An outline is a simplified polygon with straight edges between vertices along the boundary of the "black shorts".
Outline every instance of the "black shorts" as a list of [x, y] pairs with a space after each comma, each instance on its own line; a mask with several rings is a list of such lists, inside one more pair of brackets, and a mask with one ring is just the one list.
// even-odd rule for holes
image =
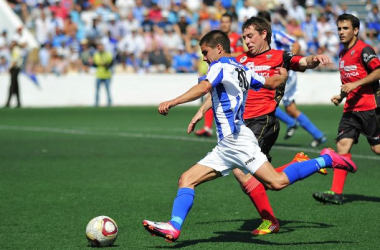
[[364, 111], [356, 111], [343, 113], [339, 126], [338, 131], [338, 135], [336, 139], [337, 142], [342, 139], [347, 138], [354, 139], [354, 144], [358, 144], [359, 135], [362, 134], [367, 137], [367, 140], [370, 145], [376, 145], [380, 144], [380, 108], [374, 110]]
[[245, 120], [245, 125], [253, 132], [257, 139], [262, 152], [269, 158], [269, 153], [272, 147], [276, 141], [278, 137], [280, 129], [280, 124], [275, 115], [275, 111], [266, 115]]

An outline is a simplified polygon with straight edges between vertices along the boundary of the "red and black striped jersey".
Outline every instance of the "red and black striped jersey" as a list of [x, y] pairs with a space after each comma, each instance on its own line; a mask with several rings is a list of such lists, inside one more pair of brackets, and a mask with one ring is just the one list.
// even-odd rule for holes
[[[257, 73], [265, 77], [271, 77], [277, 73], [279, 67], [285, 67], [287, 70], [304, 71], [299, 69], [299, 62], [302, 57], [293, 54], [287, 51], [270, 49], [253, 57], [246, 53], [244, 53], [236, 58], [238, 62], [239, 62], [251, 69], [252, 69]], [[273, 90], [262, 88], [258, 91], [249, 89], [243, 118], [248, 119], [258, 117], [272, 112], [276, 109], [284, 94], [285, 84]]]
[[[364, 78], [374, 70], [380, 67], [380, 61], [372, 47], [362, 41], [358, 40], [352, 47], [346, 50], [342, 50], [339, 55], [339, 67], [341, 80], [342, 84], [352, 83]], [[374, 109], [380, 105], [380, 97], [379, 80], [372, 83], [360, 86], [350, 92], [346, 98], [346, 102], [344, 106], [344, 112], [359, 111], [365, 111]]]

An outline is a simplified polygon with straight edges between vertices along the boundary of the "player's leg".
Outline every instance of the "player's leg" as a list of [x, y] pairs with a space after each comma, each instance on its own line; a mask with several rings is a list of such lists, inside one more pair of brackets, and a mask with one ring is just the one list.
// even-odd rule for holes
[[292, 137], [298, 127], [297, 120], [290, 116], [279, 107], [277, 107], [276, 110], [275, 116], [281, 121], [285, 123], [287, 126], [287, 131], [286, 131], [284, 139], [288, 139]]
[[294, 99], [292, 102], [288, 103], [285, 104], [285, 108], [288, 114], [297, 120], [298, 124], [311, 135], [312, 135], [313, 139], [312, 143], [311, 144], [312, 147], [316, 147], [322, 143], [326, 142], [327, 138], [326, 137], [310, 120], [305, 114], [298, 110], [298, 109], [294, 101]]
[[378, 135], [380, 135], [380, 108], [379, 108], [374, 111], [373, 119], [372, 117], [371, 122], [371, 124], [369, 128], [368, 129], [367, 133], [370, 133], [372, 136], [368, 138], [367, 136], [367, 141], [368, 141], [371, 147], [371, 150], [376, 154], [380, 155], [380, 139]]
[[[211, 137], [213, 132], [212, 130], [214, 118], [213, 115], [214, 115], [212, 109], [210, 109], [204, 113], [204, 125], [202, 129], [195, 131], [195, 135], [198, 136], [200, 136]], [[205, 99], [207, 99], [209, 94], [205, 96]]]
[[223, 150], [222, 146], [218, 144], [214, 149], [195, 165], [182, 174], [178, 182], [178, 189], [176, 198], [174, 199], [171, 218], [169, 222], [157, 222], [145, 220], [143, 221], [143, 225], [147, 231], [154, 235], [162, 237], [167, 241], [172, 242], [178, 239], [183, 224], [193, 204], [195, 193], [194, 191], [195, 187], [203, 183], [219, 177], [223, 174], [226, 175], [230, 172], [232, 165], [226, 165], [225, 154], [221, 153]]
[[[344, 113], [341, 119], [338, 130], [338, 137], [336, 138], [337, 144], [337, 148], [338, 154], [351, 159], [351, 155], [350, 152], [353, 145], [357, 143], [359, 138], [360, 132], [357, 128], [361, 125], [352, 113]], [[343, 203], [343, 191], [348, 172], [342, 169], [334, 169], [332, 185], [330, 190], [326, 191], [317, 192], [313, 193], [313, 198], [320, 202], [325, 203], [337, 204], [338, 205]]]
[[253, 175], [262, 182], [268, 189], [275, 190], [280, 190], [298, 181], [306, 178], [318, 171], [322, 168], [344, 169], [351, 172], [355, 172], [357, 168], [354, 162], [346, 157], [339, 155], [330, 149], [322, 149], [320, 157], [301, 162], [291, 164], [284, 169], [283, 172], [278, 173], [269, 162], [265, 162]]
[[177, 240], [180, 235], [180, 231], [183, 224], [193, 204], [195, 193], [194, 189], [198, 185], [207, 181], [220, 177], [221, 175], [220, 173], [213, 169], [204, 165], [196, 164], [184, 173], [181, 176], [178, 182], [178, 187], [177, 195], [173, 202], [171, 218], [169, 222], [157, 222], [146, 220], [143, 221], [143, 225], [148, 232], [155, 236], [163, 237], [166, 241], [171, 242]]
[[110, 90], [110, 87], [111, 79], [104, 79], [104, 82], [106, 90], [108, 103], [108, 106], [111, 106], [112, 102]]
[[96, 82], [96, 86], [95, 101], [95, 106], [97, 107], [99, 104], [99, 93], [100, 87], [102, 80], [103, 79], [98, 79], [97, 77]]

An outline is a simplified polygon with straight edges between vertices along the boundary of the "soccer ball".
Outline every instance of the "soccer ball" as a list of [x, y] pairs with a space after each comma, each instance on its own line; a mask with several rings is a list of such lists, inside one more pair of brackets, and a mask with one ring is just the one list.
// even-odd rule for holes
[[118, 233], [118, 228], [116, 222], [111, 218], [107, 216], [99, 216], [94, 218], [87, 224], [86, 231], [86, 236], [89, 242], [92, 246], [99, 247], [104, 247], [113, 245], [113, 244], [116, 240]]

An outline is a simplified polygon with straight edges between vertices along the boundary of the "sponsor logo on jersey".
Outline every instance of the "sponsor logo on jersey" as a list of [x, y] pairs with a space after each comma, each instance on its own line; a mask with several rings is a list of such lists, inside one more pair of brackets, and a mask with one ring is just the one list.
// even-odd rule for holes
[[356, 76], [360, 75], [359, 74], [359, 72], [355, 71], [356, 72], [346, 73], [341, 76], [344, 78], [348, 78]]
[[363, 59], [365, 63], [367, 63], [372, 59], [378, 56], [371, 54], [370, 55], [366, 53], [363, 54]]
[[246, 64], [246, 68], [247, 67], [252, 70], [254, 70], [254, 62], [249, 62]]
[[345, 61], [344, 60], [340, 62], [340, 68], [344, 68], [344, 63]]
[[246, 161], [245, 164], [246, 165], [247, 165], [251, 162], [255, 160], [255, 157], [252, 157], [252, 158]]
[[342, 67], [344, 68], [344, 71], [347, 71], [345, 72], [350, 71], [357, 70], [357, 65], [348, 65], [350, 66], [346, 66]]
[[247, 56], [243, 56], [240, 60], [240, 63], [244, 63], [247, 59]]
[[272, 66], [265, 65], [261, 65], [259, 66], [255, 66], [254, 65], [253, 70], [258, 71], [266, 71], [270, 69], [271, 67]]

